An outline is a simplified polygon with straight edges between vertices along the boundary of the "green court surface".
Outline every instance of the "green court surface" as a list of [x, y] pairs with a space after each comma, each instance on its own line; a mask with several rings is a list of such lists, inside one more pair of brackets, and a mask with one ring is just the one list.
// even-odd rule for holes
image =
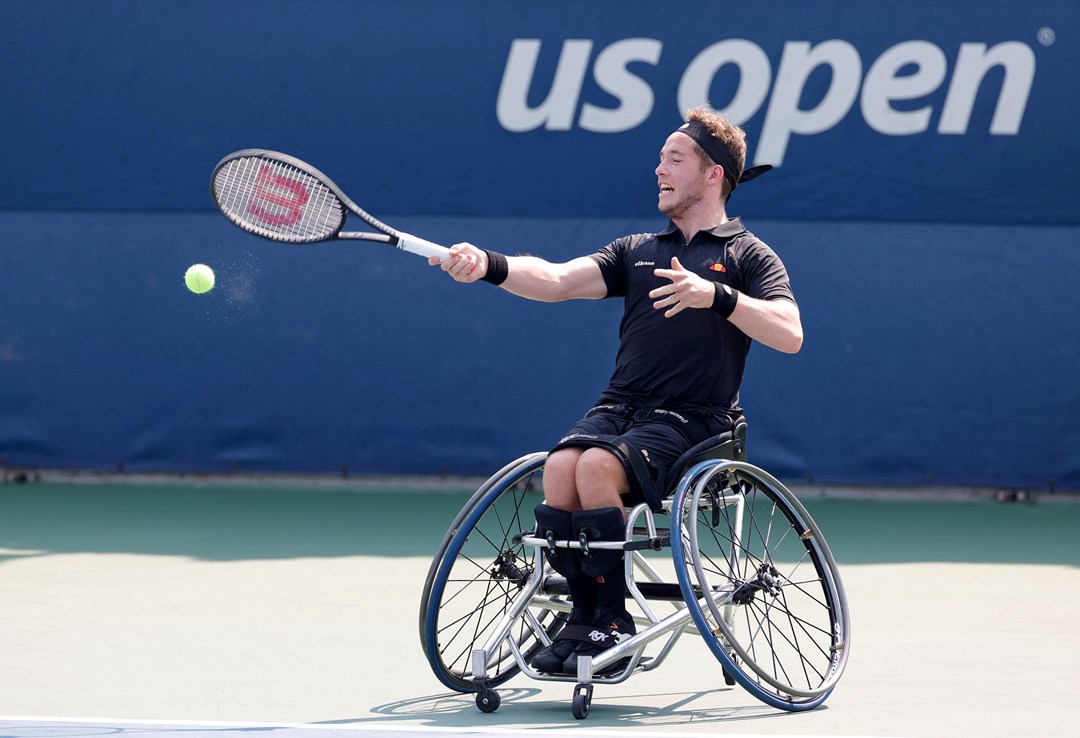
[[1043, 498], [1027, 503], [803, 498], [840, 564], [851, 607], [852, 659], [833, 696], [817, 711], [789, 715], [759, 703], [739, 687], [725, 687], [718, 663], [695, 637], [683, 636], [667, 665], [618, 685], [597, 686], [589, 720], [574, 721], [568, 705], [573, 685], [514, 678], [501, 689], [503, 704], [495, 714], [480, 714], [470, 696], [448, 692], [430, 672], [419, 645], [417, 615], [424, 575], [446, 527], [469, 495], [469, 489], [297, 483], [7, 483], [0, 490], [0, 716], [34, 721], [87, 719], [97, 726], [127, 721], [336, 726], [345, 729], [489, 732], [548, 729], [694, 734], [932, 736], [1074, 735], [1080, 713], [1080, 504]]

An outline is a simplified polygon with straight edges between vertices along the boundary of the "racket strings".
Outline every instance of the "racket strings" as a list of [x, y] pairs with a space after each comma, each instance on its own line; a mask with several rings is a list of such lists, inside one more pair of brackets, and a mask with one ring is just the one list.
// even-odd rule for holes
[[338, 196], [323, 182], [296, 166], [267, 157], [251, 156], [228, 161], [214, 177], [215, 196], [223, 212], [240, 227], [266, 237], [289, 242], [311, 242], [325, 239], [339, 230], [345, 222], [345, 210]]

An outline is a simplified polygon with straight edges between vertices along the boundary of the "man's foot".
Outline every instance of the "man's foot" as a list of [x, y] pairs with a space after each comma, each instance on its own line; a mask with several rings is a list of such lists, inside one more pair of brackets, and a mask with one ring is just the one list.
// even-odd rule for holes
[[583, 627], [584, 617], [579, 615], [579, 610], [575, 608], [571, 612], [570, 618], [567, 623], [550, 645], [543, 648], [536, 653], [530, 661], [530, 665], [537, 671], [554, 674], [563, 673], [563, 664], [573, 651], [578, 642], [566, 637], [568, 629], [572, 634], [575, 630], [575, 624], [578, 628]]
[[[577, 674], [577, 658], [584, 655], [595, 657], [624, 639], [636, 634], [636, 627], [631, 617], [627, 613], [617, 614], [609, 608], [599, 608], [593, 618], [587, 639], [580, 639], [562, 665], [562, 673]], [[626, 667], [629, 659], [623, 659], [605, 669], [604, 673], [620, 670]]]

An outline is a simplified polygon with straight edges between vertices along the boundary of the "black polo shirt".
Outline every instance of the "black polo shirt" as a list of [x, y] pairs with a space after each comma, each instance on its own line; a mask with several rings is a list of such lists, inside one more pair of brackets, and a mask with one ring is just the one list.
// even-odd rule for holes
[[598, 403], [624, 403], [639, 408], [663, 408], [671, 410], [702, 410], [727, 414], [738, 410], [739, 392], [751, 339], [718, 313], [708, 309], [685, 309], [670, 319], [654, 307], [648, 292], [671, 281], [653, 275], [656, 268], [670, 268], [672, 256], [677, 256], [683, 267], [707, 279], [729, 285], [734, 290], [754, 298], [795, 300], [785, 267], [773, 250], [749, 232], [737, 217], [710, 230], [698, 232], [687, 245], [681, 232], [672, 222], [662, 233], [629, 235], [616, 240], [592, 256], [600, 266], [608, 290], [607, 297], [624, 297], [624, 312], [620, 327], [620, 345], [613, 374]]

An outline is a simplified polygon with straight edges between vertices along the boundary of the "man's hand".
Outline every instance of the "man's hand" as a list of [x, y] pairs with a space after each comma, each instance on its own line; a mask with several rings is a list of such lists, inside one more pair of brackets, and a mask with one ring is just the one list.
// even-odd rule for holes
[[446, 257], [434, 256], [429, 257], [428, 263], [433, 266], [439, 266], [456, 281], [463, 283], [475, 282], [485, 275], [488, 267], [487, 256], [483, 251], [469, 243], [459, 243], [451, 247]]
[[659, 287], [649, 292], [649, 297], [655, 300], [654, 308], [658, 309], [669, 308], [664, 314], [667, 319], [687, 308], [710, 308], [715, 298], [715, 287], [713, 282], [705, 279], [684, 268], [675, 256], [671, 262], [671, 269], [658, 268], [653, 271], [656, 276], [671, 280], [671, 284]]

